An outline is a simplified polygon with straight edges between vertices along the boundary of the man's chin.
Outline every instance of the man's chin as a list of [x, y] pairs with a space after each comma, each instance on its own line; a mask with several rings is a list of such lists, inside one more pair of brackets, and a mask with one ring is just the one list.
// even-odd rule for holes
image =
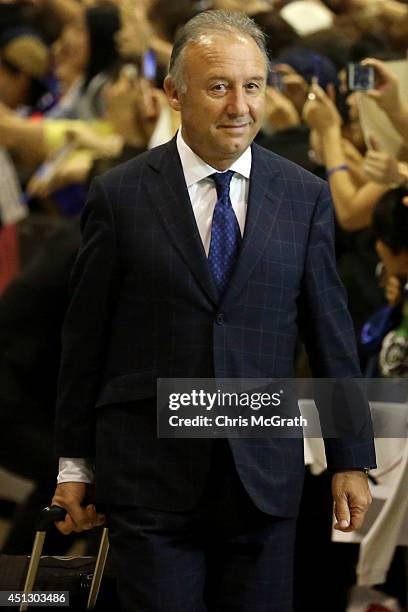
[[235, 135], [234, 137], [219, 139], [217, 143], [220, 150], [226, 153], [236, 154], [239, 153], [243, 153], [249, 145], [251, 141], [247, 137], [243, 138], [242, 135]]

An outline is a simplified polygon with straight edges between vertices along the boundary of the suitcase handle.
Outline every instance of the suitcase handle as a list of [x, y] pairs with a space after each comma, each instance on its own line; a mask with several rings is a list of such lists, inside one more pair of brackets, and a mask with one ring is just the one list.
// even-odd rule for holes
[[46, 532], [52, 524], [56, 521], [63, 521], [67, 513], [65, 509], [57, 505], [52, 505], [44, 508], [41, 512], [37, 527], [37, 531]]
[[[64, 520], [67, 513], [65, 509], [57, 505], [52, 505], [44, 508], [41, 512], [39, 520], [26, 578], [24, 589], [25, 594], [32, 592], [36, 577], [46, 533], [49, 527], [56, 521]], [[95, 606], [109, 548], [108, 531], [106, 527], [103, 530], [97, 558], [86, 610], [93, 610]], [[20, 612], [25, 612], [29, 604], [25, 602], [20, 605]]]

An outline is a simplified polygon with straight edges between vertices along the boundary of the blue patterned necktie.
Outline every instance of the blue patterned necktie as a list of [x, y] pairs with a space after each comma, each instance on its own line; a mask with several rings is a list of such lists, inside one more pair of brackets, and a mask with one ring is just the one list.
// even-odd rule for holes
[[211, 271], [220, 296], [224, 293], [230, 279], [238, 254], [242, 239], [238, 222], [230, 200], [230, 183], [234, 173], [232, 170], [222, 173], [215, 173], [210, 176], [215, 182], [217, 193], [217, 200], [212, 218], [211, 237], [208, 259]]

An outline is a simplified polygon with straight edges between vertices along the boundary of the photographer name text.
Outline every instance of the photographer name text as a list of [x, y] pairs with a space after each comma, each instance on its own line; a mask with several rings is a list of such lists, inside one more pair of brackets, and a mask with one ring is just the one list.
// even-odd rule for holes
[[171, 415], [169, 418], [169, 425], [172, 427], [197, 427], [201, 428], [224, 427], [285, 427], [289, 428], [298, 427], [308, 427], [307, 419], [301, 416], [290, 418], [282, 417], [279, 415], [274, 415], [270, 417], [265, 417], [262, 415], [258, 414], [249, 416], [249, 418], [240, 416], [236, 417], [231, 417], [224, 415], [219, 415], [214, 418], [207, 416], [199, 415], [192, 417], [180, 417], [177, 415]]

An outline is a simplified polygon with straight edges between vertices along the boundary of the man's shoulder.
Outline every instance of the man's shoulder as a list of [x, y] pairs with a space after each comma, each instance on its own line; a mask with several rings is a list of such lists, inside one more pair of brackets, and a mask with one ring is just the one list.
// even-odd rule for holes
[[147, 165], [157, 165], [163, 156], [170, 153], [171, 141], [164, 144], [138, 154], [130, 159], [118, 164], [112, 168], [101, 174], [97, 178], [102, 181], [105, 188], [109, 188], [120, 185], [129, 180], [131, 185], [139, 181], [142, 176]]
[[253, 142], [252, 149], [254, 161], [259, 161], [270, 166], [271, 171], [278, 172], [283, 180], [287, 180], [300, 181], [304, 184], [309, 184], [320, 190], [324, 187], [327, 187], [327, 182], [312, 173], [296, 163], [277, 154]]

